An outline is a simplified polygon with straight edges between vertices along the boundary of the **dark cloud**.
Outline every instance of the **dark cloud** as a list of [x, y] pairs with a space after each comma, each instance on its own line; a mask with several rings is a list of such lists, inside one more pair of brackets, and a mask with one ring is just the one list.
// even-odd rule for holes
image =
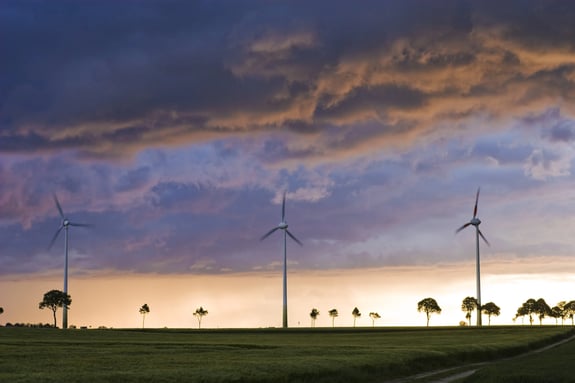
[[330, 157], [343, 150], [329, 140], [330, 125], [352, 127], [369, 119], [380, 125], [350, 145], [366, 150], [365, 142], [372, 140], [373, 149], [395, 143], [388, 140], [388, 128], [393, 125], [406, 141], [418, 136], [437, 116], [465, 122], [480, 113], [501, 114], [500, 108], [523, 113], [510, 95], [518, 84], [528, 87], [521, 102], [537, 108], [550, 95], [572, 99], [570, 90], [575, 29], [569, 20], [575, 8], [564, 2], [519, 2], [413, 1], [369, 1], [360, 5], [344, 2], [315, 3], [250, 1], [236, 3], [168, 1], [83, 2], [7, 1], [0, 12], [0, 34], [5, 58], [0, 79], [0, 150], [4, 152], [27, 152], [68, 149], [89, 156], [118, 158], [152, 146], [183, 144], [247, 133], [287, 129], [297, 135], [322, 133], [311, 156]]
[[522, 123], [528, 127], [539, 131], [541, 137], [553, 143], [569, 143], [575, 139], [575, 132], [573, 132], [574, 123], [573, 120], [566, 116], [559, 107], [554, 107], [548, 109], [542, 113], [532, 115], [522, 119]]
[[[388, 108], [413, 109], [422, 105], [425, 101], [426, 96], [417, 90], [406, 87], [400, 87], [391, 85], [368, 88], [360, 88], [350, 93], [346, 99], [332, 107], [320, 107], [316, 110], [315, 115], [319, 120], [326, 119], [330, 120], [347, 119], [351, 115], [351, 120], [357, 120], [358, 122], [369, 116], [380, 115], [384, 115]], [[360, 117], [353, 118], [356, 113]]]
[[575, 134], [573, 131], [573, 121], [563, 121], [563, 122], [555, 125], [551, 128], [548, 134], [551, 141], [558, 142], [572, 142], [575, 138]]
[[147, 184], [150, 179], [151, 171], [150, 167], [140, 167], [140, 168], [129, 171], [123, 175], [119, 178], [115, 187], [115, 191], [124, 192], [131, 191], [135, 189], [138, 189]]
[[493, 138], [478, 139], [473, 148], [472, 155], [477, 158], [482, 159], [493, 159], [500, 165], [512, 164], [521, 165], [528, 159], [532, 151], [532, 147], [526, 144], [522, 145], [518, 145], [511, 137], [497, 137]]
[[192, 185], [175, 182], [163, 182], [156, 185], [151, 188], [151, 204], [156, 207], [167, 209], [181, 208], [191, 202], [195, 201], [202, 194], [204, 187], [201, 185]]
[[[509, 209], [514, 222], [531, 222], [513, 194], [536, 206], [535, 198], [552, 190], [570, 190], [571, 155], [569, 143], [573, 141], [575, 63], [573, 6], [565, 1], [408, 1], [348, 2], [271, 2], [97, 1], [4, 1], [0, 10], [0, 44], [3, 50], [0, 98], [0, 273], [30, 272], [36, 267], [59, 268], [62, 261], [61, 246], [48, 252], [44, 248], [60, 221], [50, 194], [56, 193], [69, 217], [94, 224], [93, 230], [73, 232], [74, 268], [150, 272], [219, 272], [277, 268], [281, 262], [280, 235], [259, 243], [259, 237], [279, 222], [281, 191], [288, 190], [287, 216], [291, 229], [306, 246], [289, 250], [295, 268], [366, 267], [463, 259], [453, 244], [453, 230], [469, 217], [476, 187], [482, 185], [482, 213]], [[488, 230], [494, 245], [507, 231]], [[565, 249], [563, 241], [545, 239], [552, 249]], [[526, 244], [520, 250], [542, 252], [536, 245]], [[511, 229], [520, 238], [522, 227]]]
[[491, 0], [482, 2], [476, 2], [472, 5], [477, 8], [479, 15], [487, 22], [505, 26], [504, 35], [525, 45], [531, 45], [540, 48], [551, 45], [568, 45], [571, 49], [575, 47], [572, 39], [566, 39], [567, 36], [575, 37], [575, 27], [569, 22], [575, 15], [575, 9], [571, 4], [558, 0], [545, 1], [535, 0], [522, 1], [518, 0], [501, 3], [497, 1]]

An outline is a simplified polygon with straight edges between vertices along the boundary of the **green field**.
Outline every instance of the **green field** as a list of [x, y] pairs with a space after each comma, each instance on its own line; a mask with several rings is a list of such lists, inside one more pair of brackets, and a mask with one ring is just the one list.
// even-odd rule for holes
[[389, 379], [444, 367], [511, 356], [571, 335], [573, 328], [548, 326], [538, 327], [517, 326], [511, 327], [460, 328], [318, 329], [200, 330], [69, 330], [14, 328], [0, 328], [0, 381], [19, 382], [282, 382], [382, 382]]
[[505, 360], [482, 368], [472, 376], [463, 381], [467, 383], [567, 383], [575, 381], [575, 367], [572, 365], [575, 360], [575, 342], [573, 341], [567, 343], [545, 351], [540, 353], [536, 353], [510, 360]]

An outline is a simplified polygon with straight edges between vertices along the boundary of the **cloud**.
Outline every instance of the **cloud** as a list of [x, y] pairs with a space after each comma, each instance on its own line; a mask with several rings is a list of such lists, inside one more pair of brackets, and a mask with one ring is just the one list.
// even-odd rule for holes
[[[566, 20], [575, 8], [569, 5], [537, 1], [501, 5], [495, 2], [469, 3], [445, 1], [432, 5], [425, 2], [370, 2], [358, 7], [343, 3], [329, 3], [329, 13], [322, 2], [302, 7], [292, 4], [251, 1], [227, 6], [225, 12], [214, 3], [173, 2], [169, 8], [151, 1], [135, 8], [132, 3], [114, 4], [114, 13], [109, 12], [112, 3], [85, 4], [67, 3], [61, 7], [42, 1], [33, 4], [9, 3], [1, 14], [4, 36], [8, 36], [0, 115], [1, 151], [14, 153], [68, 150], [87, 156], [113, 159], [134, 155], [146, 148], [189, 144], [251, 134], [262, 135], [288, 129], [300, 158], [335, 159], [426, 140], [430, 135], [448, 137], [470, 131], [476, 118], [488, 118], [492, 130], [505, 121], [559, 106], [568, 121], [573, 117], [573, 83], [575, 70], [574, 29]], [[345, 132], [345, 145], [333, 140], [334, 132]], [[53, 42], [50, 50], [42, 41]], [[564, 137], [557, 130], [552, 137]]]
[[575, 135], [571, 127], [573, 123], [569, 123], [565, 124], [559, 124], [554, 126], [549, 132], [549, 136], [552, 141], [559, 142], [570, 142], [575, 139]]
[[151, 169], [148, 167], [140, 167], [140, 168], [129, 171], [119, 178], [116, 185], [115, 190], [120, 192], [124, 192], [133, 190], [139, 188], [143, 186], [149, 181], [150, 177], [150, 173]]
[[535, 149], [528, 158], [525, 165], [525, 173], [537, 180], [544, 180], [550, 177], [557, 177], [570, 175], [571, 163], [571, 159], [573, 158], [573, 154], [568, 157], [562, 157], [556, 154], [545, 151], [539, 149]]
[[[558, 214], [549, 216], [545, 226], [557, 228], [570, 209], [557, 206], [568, 203], [571, 181], [575, 67], [573, 6], [562, 2], [410, 2], [378, 1], [356, 4], [335, 2], [291, 3], [252, 1], [231, 4], [172, 2], [170, 8], [155, 1], [81, 4], [72, 2], [7, 3], [0, 12], [0, 35], [5, 37], [5, 69], [0, 76], [0, 216], [3, 273], [31, 271], [36, 261], [49, 268], [58, 268], [62, 252], [44, 250], [59, 221], [50, 193], [56, 192], [69, 216], [95, 225], [93, 231], [74, 233], [75, 267], [92, 270], [216, 273], [280, 267], [279, 239], [259, 243], [258, 238], [277, 223], [283, 190], [287, 191], [289, 227], [306, 246], [289, 251], [293, 269], [377, 267], [400, 264], [426, 264], [467, 259], [468, 237], [453, 239], [453, 230], [469, 219], [476, 187], [482, 186], [481, 212], [489, 240], [507, 253], [541, 254], [546, 248], [564, 254], [570, 245], [547, 232], [544, 239], [527, 243], [520, 238], [547, 208]], [[541, 206], [534, 214], [525, 206]], [[502, 224], [511, 219], [517, 226]]]

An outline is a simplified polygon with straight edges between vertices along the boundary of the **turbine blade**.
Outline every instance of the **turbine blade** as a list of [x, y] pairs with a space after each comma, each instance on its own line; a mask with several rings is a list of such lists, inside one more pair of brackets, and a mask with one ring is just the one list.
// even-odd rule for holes
[[58, 237], [60, 233], [64, 227], [63, 225], [59, 227], [59, 228], [54, 235], [47, 249], [50, 250]]
[[271, 230], [264, 235], [260, 238], [260, 241], [262, 241], [266, 238], [271, 235], [271, 234], [279, 229], [279, 227], [275, 227], [275, 228]]
[[472, 224], [469, 222], [465, 224], [464, 225], [457, 229], [455, 233], [457, 234], [458, 233], [470, 225]]
[[286, 229], [286, 233], [296, 242], [301, 246], [303, 246], [303, 243], [296, 238], [290, 231]]
[[286, 196], [286, 192], [285, 190], [283, 194], [282, 211], [282, 222], [285, 222], [285, 208]]
[[53, 194], [53, 198], [56, 206], [62, 219], [65, 219], [65, 217], [61, 206], [55, 194]]
[[478, 228], [478, 232], [481, 237], [485, 242], [489, 247], [490, 245], [490, 244], [481, 231]]
[[476, 195], [475, 207], [474, 208], [473, 218], [476, 218], [477, 214], [478, 206], [478, 199], [480, 191], [480, 188], [478, 188]]
[[91, 224], [78, 223], [74, 223], [70, 222], [69, 224], [70, 226], [81, 227], [93, 227], [93, 225]]

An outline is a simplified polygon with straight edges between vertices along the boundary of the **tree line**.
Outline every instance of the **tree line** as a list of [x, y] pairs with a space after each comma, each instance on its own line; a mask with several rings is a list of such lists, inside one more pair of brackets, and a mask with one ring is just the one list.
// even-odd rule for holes
[[[197, 318], [198, 322], [198, 328], [201, 328], [201, 324], [202, 318], [208, 314], [208, 311], [206, 310], [201, 306], [192, 314]], [[144, 328], [144, 324], [146, 315], [150, 313], [150, 307], [146, 304], [145, 304], [140, 307], [139, 312], [142, 316], [142, 328]]]
[[[422, 300], [417, 304], [417, 310], [426, 314], [426, 325], [429, 326], [429, 322], [432, 314], [440, 314], [442, 310], [434, 298], [429, 297]], [[463, 300], [462, 309], [467, 313], [466, 317], [471, 325], [471, 312], [477, 308], [478, 304], [476, 298], [468, 297]], [[489, 316], [489, 322], [492, 315], [496, 316], [500, 314], [500, 308], [492, 302], [489, 303], [482, 306], [483, 313]], [[312, 308], [310, 315], [312, 322], [310, 327], [315, 327], [315, 321], [320, 313], [316, 308]], [[336, 308], [327, 311], [332, 321], [332, 327], [334, 327], [335, 319], [340, 315]], [[353, 317], [353, 327], [356, 327], [356, 321], [362, 314], [356, 306], [351, 313]], [[370, 312], [369, 315], [372, 321], [372, 327], [374, 327], [376, 320], [381, 319], [381, 315], [377, 312]]]
[[[328, 315], [329, 315], [332, 321], [332, 327], [336, 326], [335, 325], [335, 320], [339, 315], [338, 310], [334, 308], [328, 311]], [[312, 321], [311, 323], [311, 327], [315, 327], [315, 322], [320, 313], [316, 308], [312, 308], [310, 315]], [[352, 310], [351, 314], [353, 317], [354, 322], [353, 323], [353, 327], [357, 326], [356, 325], [356, 320], [361, 317], [361, 313], [357, 307]], [[372, 326], [376, 325], [375, 324], [375, 320], [382, 318], [377, 312], [369, 312], [369, 316], [372, 320]]]
[[[513, 319], [514, 323], [519, 318], [527, 317], [531, 326], [537, 317], [541, 326], [545, 317], [555, 318], [557, 325], [560, 318], [563, 326], [565, 319], [571, 319], [571, 324], [575, 326], [575, 300], [569, 301], [561, 301], [551, 308], [543, 298], [536, 299], [530, 298], [519, 307]], [[480, 307], [475, 297], [465, 297], [462, 302], [461, 309], [465, 314], [465, 318], [471, 326], [471, 316], [474, 311], [487, 316], [489, 325], [491, 324], [491, 316], [500, 316], [500, 308], [493, 302], [486, 303]], [[53, 327], [57, 327], [56, 311], [65, 305], [70, 306], [72, 302], [70, 295], [58, 290], [51, 290], [44, 294], [43, 300], [39, 304], [39, 309], [49, 309], [52, 313], [54, 323]], [[429, 324], [432, 314], [441, 314], [442, 309], [434, 298], [429, 297], [417, 302], [417, 311], [426, 314], [426, 327]], [[200, 306], [193, 314], [198, 321], [198, 328], [200, 328], [203, 317], [209, 312]], [[150, 313], [150, 307], [146, 303], [139, 308], [139, 312], [142, 316], [142, 328], [145, 328], [145, 316]], [[311, 327], [315, 327], [315, 323], [320, 313], [316, 307], [310, 311]], [[333, 327], [335, 327], [335, 320], [339, 315], [339, 311], [335, 308], [328, 311]], [[355, 321], [363, 315], [356, 306], [351, 313], [353, 317], [353, 327], [357, 326]], [[376, 320], [381, 319], [381, 315], [376, 312], [370, 312], [369, 317], [372, 321], [373, 328]], [[5, 310], [0, 306], [0, 316]], [[466, 324], [463, 320], [460, 324]]]
[[476, 298], [472, 297], [465, 297], [462, 302], [461, 310], [466, 313], [465, 317], [468, 322], [469, 326], [471, 326], [471, 319], [473, 311], [477, 311], [488, 316], [488, 324], [490, 325], [492, 315], [493, 316], [500, 316], [500, 308], [494, 302], [489, 302], [485, 304], [480, 306]]
[[[69, 307], [72, 302], [71, 296], [59, 290], [51, 290], [44, 294], [42, 301], [39, 304], [39, 309], [44, 309], [46, 308], [52, 311], [53, 321], [53, 327], [57, 329], [57, 318], [56, 316], [57, 310], [65, 305]], [[198, 328], [201, 328], [201, 324], [202, 318], [208, 314], [208, 311], [201, 307], [200, 307], [192, 314], [198, 319]], [[144, 304], [139, 308], [139, 312], [142, 316], [142, 328], [144, 328], [146, 315], [150, 313], [150, 308], [148, 304]], [[0, 314], [4, 313], [4, 309], [0, 307]]]
[[[575, 300], [569, 302], [563, 301], [559, 302], [556, 306], [550, 307], [543, 298], [537, 300], [533, 299], [529, 299], [519, 307], [513, 321], [515, 322], [517, 318], [528, 316], [531, 326], [534, 321], [534, 315], [538, 318], [541, 324], [545, 317], [555, 318], [557, 325], [560, 318], [563, 325], [565, 319], [569, 318], [575, 327]], [[465, 297], [462, 302], [461, 309], [465, 314], [466, 322], [459, 322], [464, 325], [471, 324], [472, 312], [477, 311], [488, 316], [488, 324], [491, 325], [491, 316], [499, 316], [501, 312], [500, 307], [493, 302], [488, 302], [480, 307], [476, 298], [472, 297]], [[441, 314], [442, 309], [434, 298], [428, 297], [418, 302], [416, 311], [425, 313], [426, 317], [426, 325], [428, 327], [432, 314]], [[336, 308], [327, 311], [332, 321], [332, 328], [335, 324], [335, 319], [340, 315]], [[315, 321], [320, 313], [316, 308], [312, 308], [310, 315], [312, 322], [311, 327], [315, 327]], [[357, 318], [362, 317], [359, 310], [356, 306], [351, 313], [354, 319], [354, 326], [355, 328]], [[372, 326], [374, 326], [376, 320], [381, 318], [380, 314], [376, 312], [370, 312], [369, 316], [372, 320]]]
[[526, 301], [517, 309], [517, 313], [513, 319], [515, 322], [518, 318], [522, 318], [528, 316], [530, 325], [533, 325], [534, 320], [534, 316], [538, 318], [541, 326], [544, 318], [547, 317], [555, 318], [557, 325], [560, 318], [563, 326], [565, 319], [571, 319], [572, 325], [575, 325], [574, 321], [575, 313], [575, 300], [569, 301], [562, 301], [551, 307], [547, 304], [543, 298], [535, 299], [531, 298]]
[[[556, 306], [550, 307], [543, 298], [536, 299], [530, 298], [519, 307], [513, 320], [514, 322], [519, 318], [528, 317], [530, 325], [533, 325], [534, 317], [538, 318], [541, 326], [545, 317], [555, 318], [557, 325], [560, 318], [562, 326], [567, 318], [571, 319], [572, 325], [575, 325], [575, 299], [569, 302], [565, 301], [559, 302]], [[485, 304], [480, 307], [477, 301], [474, 297], [467, 297], [463, 300], [461, 308], [466, 314], [466, 318], [471, 326], [471, 316], [473, 311], [477, 311], [488, 316], [490, 325], [491, 320], [491, 316], [500, 316], [500, 309], [495, 303], [491, 302]], [[427, 319], [427, 326], [429, 326], [430, 315], [434, 313], [441, 314], [441, 309], [434, 298], [426, 298], [418, 303], [418, 311], [426, 313]]]

